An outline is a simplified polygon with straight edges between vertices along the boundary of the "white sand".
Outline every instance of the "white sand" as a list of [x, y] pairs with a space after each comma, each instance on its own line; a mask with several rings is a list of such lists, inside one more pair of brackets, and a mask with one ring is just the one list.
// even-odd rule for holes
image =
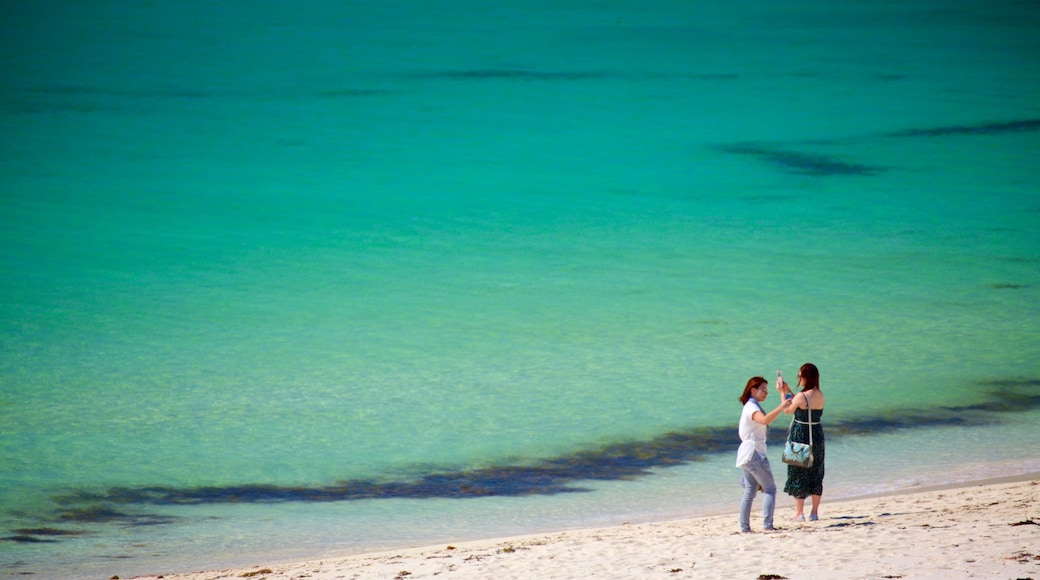
[[[823, 502], [820, 522], [784, 523], [792, 514], [790, 509], [777, 509], [778, 532], [739, 534], [735, 514], [644, 524], [544, 534], [383, 552], [302, 562], [262, 564], [251, 568], [164, 576], [165, 580], [209, 580], [221, 578], [314, 579], [505, 579], [596, 578], [849, 579], [988, 578], [1040, 580], [1040, 473], [1023, 478], [837, 502]], [[760, 499], [753, 513], [753, 528], [761, 529]]]

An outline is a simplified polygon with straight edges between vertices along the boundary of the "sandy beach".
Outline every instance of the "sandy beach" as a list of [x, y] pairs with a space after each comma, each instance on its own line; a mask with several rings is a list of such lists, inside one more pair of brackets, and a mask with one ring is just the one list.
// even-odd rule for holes
[[[607, 578], [700, 578], [795, 579], [1040, 578], [1040, 473], [1021, 477], [833, 502], [824, 501], [819, 522], [792, 523], [790, 507], [777, 508], [778, 531], [739, 534], [736, 514], [714, 516], [403, 549], [359, 555], [288, 563], [258, 562], [254, 567], [144, 577], [183, 580], [211, 580], [227, 578], [307, 579], [385, 579], [454, 578], [458, 579]], [[753, 529], [761, 530], [760, 498], [755, 505]]]

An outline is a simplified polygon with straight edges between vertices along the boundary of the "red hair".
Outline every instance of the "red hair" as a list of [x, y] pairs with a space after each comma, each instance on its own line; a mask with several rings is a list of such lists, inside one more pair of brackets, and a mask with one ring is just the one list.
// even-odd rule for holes
[[748, 380], [743, 392], [739, 399], [742, 405], [747, 403], [747, 402], [752, 396], [751, 391], [762, 384], [768, 384], [767, 380], [760, 376], [755, 376]]
[[820, 389], [820, 376], [817, 367], [811, 363], [804, 363], [800, 369], [800, 375], [804, 381], [804, 385], [803, 390]]

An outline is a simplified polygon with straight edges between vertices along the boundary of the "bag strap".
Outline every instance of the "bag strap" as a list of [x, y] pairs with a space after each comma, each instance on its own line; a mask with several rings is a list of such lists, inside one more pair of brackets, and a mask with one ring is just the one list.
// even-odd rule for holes
[[[812, 422], [810, 398], [808, 391], [803, 391], [807, 406], [809, 437], [809, 444], [812, 448]], [[788, 429], [787, 440], [790, 441], [793, 426], [796, 421], [796, 413], [792, 415], [792, 419]]]
[[811, 449], [813, 444], [812, 437], [812, 427], [813, 425], [811, 413], [811, 408], [810, 395], [807, 390], [804, 397], [806, 401], [808, 418], [809, 444]]

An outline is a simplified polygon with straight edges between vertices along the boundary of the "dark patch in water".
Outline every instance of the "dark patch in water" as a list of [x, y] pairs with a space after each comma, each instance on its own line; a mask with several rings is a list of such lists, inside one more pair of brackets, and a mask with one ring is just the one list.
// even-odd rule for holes
[[750, 203], [757, 204], [766, 204], [785, 203], [793, 201], [798, 198], [793, 195], [751, 195], [740, 198]]
[[[389, 91], [364, 89], [333, 89], [315, 92], [314, 96], [321, 98], [330, 99], [353, 98], [360, 97], [383, 96], [391, 93]], [[311, 95], [304, 94], [302, 96], [306, 97]]]
[[[429, 473], [409, 480], [357, 479], [318, 487], [252, 484], [182, 488], [169, 486], [125, 487], [112, 488], [100, 493], [84, 491], [55, 499], [65, 507], [47, 521], [131, 525], [159, 525], [177, 521], [172, 517], [152, 514], [128, 513], [114, 506], [226, 504], [230, 503], [325, 502], [371, 499], [417, 499], [440, 498], [462, 499], [495, 496], [521, 496], [584, 492], [588, 490], [575, 484], [581, 481], [630, 480], [649, 475], [653, 469], [700, 461], [707, 455], [734, 452], [739, 442], [734, 425], [669, 433], [647, 440], [615, 443], [522, 465], [503, 465], [472, 469]], [[903, 410], [827, 423], [827, 438], [867, 435], [922, 428], [997, 424], [1000, 414], [1040, 408], [1040, 379], [1007, 379], [983, 383], [993, 389], [986, 400], [974, 405], [938, 407], [922, 410]], [[34, 533], [14, 535], [9, 541], [51, 541], [40, 537], [53, 528], [39, 528]], [[770, 440], [777, 444], [786, 437], [783, 429], [772, 429]], [[65, 533], [56, 529], [50, 537], [59, 537]]]
[[908, 137], [938, 137], [968, 135], [989, 135], [1040, 130], [1040, 119], [1025, 119], [1016, 121], [988, 123], [972, 125], [953, 126], [924, 129], [911, 129], [890, 133], [886, 136], [899, 138]]
[[741, 78], [741, 75], [734, 73], [696, 73], [698, 74], [680, 75], [683, 78], [695, 80], [715, 81], [720, 80], [726, 81], [731, 80], [737, 80]]
[[182, 488], [160, 486], [139, 488], [113, 488], [102, 494], [83, 493], [66, 499], [78, 502], [100, 502], [116, 504], [145, 504], [160, 505], [179, 504], [244, 503], [299, 501], [319, 502], [385, 498], [471, 498], [493, 496], [545, 495], [588, 491], [570, 484], [582, 480], [629, 480], [648, 475], [652, 468], [671, 466], [698, 460], [705, 454], [729, 451], [734, 447], [734, 430], [728, 427], [699, 429], [681, 433], [670, 433], [650, 440], [620, 443], [549, 459], [530, 465], [508, 465], [450, 472], [431, 473], [410, 481], [351, 480], [324, 487], [309, 487], [258, 485]]
[[152, 514], [137, 514], [123, 521], [122, 525], [129, 527], [141, 527], [167, 525], [177, 522], [178, 518], [171, 516]]
[[1030, 286], [1026, 284], [1006, 283], [996, 283], [991, 285], [992, 288], [997, 289], [1020, 289], [1027, 288]]
[[[1000, 260], [1012, 263], [1032, 264], [1035, 263], [1040, 262], [1040, 259], [1029, 257], [1031, 258], [1015, 256], [1010, 257], [1002, 258]], [[1036, 210], [1031, 211], [1040, 211], [1040, 209]]]
[[[387, 498], [471, 498], [493, 496], [544, 495], [587, 491], [571, 484], [584, 480], [629, 480], [648, 475], [651, 469], [678, 465], [700, 460], [706, 455], [732, 452], [739, 442], [732, 426], [668, 433], [649, 440], [617, 443], [544, 460], [530, 465], [508, 465], [427, 474], [411, 481], [352, 480], [322, 487], [254, 485], [184, 488], [160, 486], [136, 488], [113, 488], [102, 494], [83, 493], [71, 498], [78, 502], [164, 505], [305, 501], [316, 502]], [[895, 411], [891, 413], [828, 423], [827, 437], [875, 434], [908, 429], [992, 424], [997, 420], [991, 415], [1040, 407], [1040, 396], [999, 391], [991, 394], [990, 400], [971, 406], [935, 408], [916, 412]], [[96, 517], [128, 517], [118, 512], [97, 507], [89, 512]], [[1003, 386], [1034, 386], [1035, 381], [1014, 381]], [[782, 429], [774, 429], [772, 440], [781, 441], [785, 435]]]
[[819, 154], [800, 152], [753, 143], [743, 143], [718, 146], [719, 150], [733, 154], [755, 158], [760, 161], [774, 165], [790, 173], [815, 176], [853, 176], [874, 175], [880, 172], [880, 168], [854, 163], [846, 162], [833, 157]]
[[601, 72], [579, 71], [540, 71], [525, 69], [467, 69], [463, 70], [438, 71], [426, 73], [419, 73], [412, 76], [420, 78], [458, 80], [462, 81], [505, 80], [548, 81], [579, 81], [612, 78], [616, 75]]
[[[138, 527], [170, 524], [178, 519], [174, 517], [152, 514], [136, 514], [119, 511], [101, 501], [76, 501], [71, 504], [79, 506], [57, 511], [49, 521], [64, 523], [84, 524], [101, 523], [115, 523], [129, 527]], [[59, 498], [60, 503], [65, 503]], [[122, 503], [133, 503], [131, 502], [118, 502]]]
[[41, 85], [0, 90], [0, 111], [32, 115], [58, 115], [88, 113], [107, 111], [121, 111], [155, 101], [186, 102], [202, 102], [224, 99], [279, 99], [292, 98], [350, 99], [386, 95], [388, 91], [343, 87], [333, 88], [314, 92], [285, 90], [260, 94], [254, 92], [229, 90], [225, 91], [198, 90], [189, 88], [152, 88], [123, 90], [101, 87], [62, 85]]
[[[846, 176], [867, 176], [879, 174], [886, 168], [845, 161], [828, 155], [793, 150], [780, 146], [757, 142], [746, 142], [720, 145], [715, 148], [726, 153], [750, 157], [775, 166], [789, 173], [821, 177]], [[998, 135], [1010, 133], [1040, 131], [1040, 119], [1022, 119], [1013, 121], [984, 123], [969, 125], [955, 125], [929, 128], [901, 130], [882, 134], [884, 138], [916, 138], [982, 135]], [[801, 141], [800, 145], [808, 146], [839, 145], [840, 141], [817, 141]]]
[[[995, 380], [980, 381], [979, 384], [983, 386], [1000, 388], [1001, 389], [1026, 388], [1035, 388], [1040, 387], [1040, 379], [993, 379]], [[991, 393], [999, 398], [1003, 399], [1008, 397], [1004, 393], [995, 391]]]
[[61, 522], [92, 523], [118, 521], [123, 521], [131, 517], [130, 515], [101, 505], [94, 505], [92, 506], [82, 507], [69, 510], [62, 512], [57, 515], [56, 520]]
[[80, 536], [85, 534], [81, 531], [59, 529], [55, 528], [43, 527], [45, 528], [25, 528], [13, 530], [17, 533], [22, 535], [43, 536]]
[[40, 538], [35, 536], [18, 534], [20, 535], [4, 537], [0, 538], [0, 541], [4, 541], [18, 543], [56, 543], [59, 541], [54, 539]]
[[227, 90], [206, 90], [172, 87], [167, 88], [117, 89], [102, 87], [63, 85], [42, 85], [12, 89], [5, 91], [7, 95], [29, 97], [40, 99], [59, 98], [100, 97], [134, 99], [206, 100], [234, 98], [272, 98], [301, 97], [338, 98], [364, 97], [386, 95], [387, 91], [346, 87], [338, 87], [315, 91], [294, 91], [290, 90], [260, 94], [249, 91]]

